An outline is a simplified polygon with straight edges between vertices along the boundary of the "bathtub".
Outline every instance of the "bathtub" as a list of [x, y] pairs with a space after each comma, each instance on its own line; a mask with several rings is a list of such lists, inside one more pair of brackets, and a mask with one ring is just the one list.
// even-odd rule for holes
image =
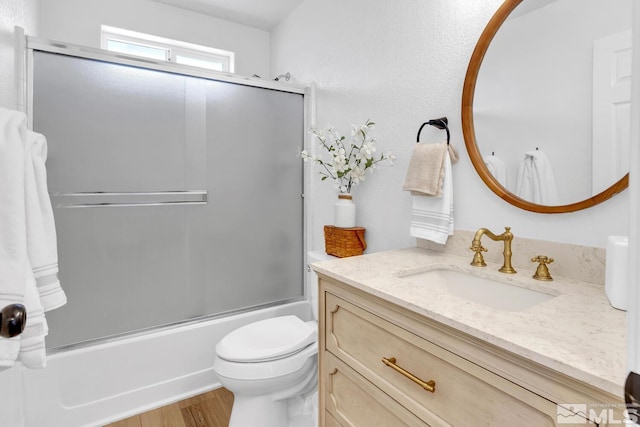
[[17, 376], [15, 370], [20, 369], [24, 400], [19, 404], [24, 408], [21, 412], [27, 427], [55, 427], [96, 426], [106, 424], [220, 387], [219, 383], [212, 369], [215, 353], [215, 345], [225, 334], [238, 327], [251, 322], [280, 315], [294, 314], [305, 320], [311, 319], [311, 304], [306, 300], [219, 318], [199, 321], [75, 349], [57, 352], [48, 356], [47, 367], [42, 370], [29, 370], [22, 368], [12, 368], [13, 373], [0, 374]]

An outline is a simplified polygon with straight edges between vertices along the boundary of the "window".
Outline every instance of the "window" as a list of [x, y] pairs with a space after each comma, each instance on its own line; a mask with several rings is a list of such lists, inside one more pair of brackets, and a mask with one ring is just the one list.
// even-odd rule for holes
[[101, 47], [106, 50], [133, 55], [156, 60], [161, 60], [218, 71], [229, 72], [234, 72], [234, 52], [174, 40], [103, 25]]

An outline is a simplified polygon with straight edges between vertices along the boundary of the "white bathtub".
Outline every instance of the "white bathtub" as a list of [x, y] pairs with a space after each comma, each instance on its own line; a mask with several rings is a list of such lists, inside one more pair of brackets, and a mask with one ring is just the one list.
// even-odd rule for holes
[[[280, 315], [293, 314], [309, 321], [311, 317], [311, 305], [307, 300], [231, 316], [165, 329], [147, 334], [124, 338], [96, 345], [57, 353], [49, 356], [46, 369], [40, 370], [27, 370], [23, 368], [13, 368], [8, 372], [3, 372], [0, 377], [21, 377], [24, 400], [20, 404], [23, 408], [24, 423], [28, 427], [53, 427], [98, 426], [121, 419], [219, 387], [219, 383], [212, 369], [216, 344], [225, 334], [238, 327], [251, 322]], [[0, 416], [0, 426], [5, 426]]]

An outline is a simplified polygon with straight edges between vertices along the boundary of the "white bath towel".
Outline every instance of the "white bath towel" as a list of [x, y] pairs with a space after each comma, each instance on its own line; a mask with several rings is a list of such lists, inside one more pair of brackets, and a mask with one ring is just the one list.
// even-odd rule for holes
[[412, 215], [410, 225], [410, 236], [425, 239], [441, 244], [445, 244], [449, 235], [452, 235], [454, 231], [453, 208], [453, 189], [451, 160], [448, 152], [445, 152], [445, 158], [444, 177], [441, 197], [437, 197], [420, 195], [412, 195]]
[[27, 313], [27, 320], [25, 329], [20, 336], [20, 349], [18, 358], [26, 368], [44, 368], [46, 365], [46, 355], [45, 338], [48, 333], [48, 327], [41, 302], [34, 275], [29, 264], [27, 267], [27, 279], [25, 287], [25, 298], [24, 303]]
[[492, 154], [492, 155], [483, 157], [483, 160], [489, 171], [498, 182], [505, 188], [507, 188], [506, 169], [505, 163], [498, 157]]
[[558, 205], [558, 199], [557, 189], [551, 164], [547, 156], [541, 150], [533, 150], [525, 153], [520, 165], [517, 178], [516, 193], [520, 198], [537, 204], [550, 205]]
[[44, 311], [58, 307], [67, 301], [57, 278], [57, 246], [53, 213], [47, 189], [45, 162], [47, 155], [46, 139], [41, 135], [28, 130], [26, 126], [26, 116], [22, 113], [0, 108], [0, 308], [13, 303], [25, 304], [27, 312], [27, 324], [23, 333], [10, 339], [0, 338], [0, 366], [12, 366], [17, 358], [21, 360], [26, 368], [42, 368], [46, 364], [44, 339], [48, 331]]
[[[27, 262], [25, 206], [24, 191], [24, 151], [23, 140], [26, 129], [26, 118], [24, 114], [0, 108], [0, 309], [10, 304], [23, 303], [25, 290]], [[18, 354], [20, 341], [19, 336], [8, 339], [0, 337], [0, 367], [12, 366]]]
[[47, 158], [47, 143], [43, 135], [27, 130], [25, 137], [25, 203], [27, 238], [27, 247], [29, 258], [34, 274], [43, 310], [48, 311], [60, 307], [66, 303], [66, 297], [60, 286], [58, 275], [57, 238], [52, 208], [49, 196], [45, 163]]

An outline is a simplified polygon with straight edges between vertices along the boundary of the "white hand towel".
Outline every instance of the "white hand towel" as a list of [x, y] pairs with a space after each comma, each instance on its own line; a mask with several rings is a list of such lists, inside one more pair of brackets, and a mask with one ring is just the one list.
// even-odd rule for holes
[[[24, 303], [27, 261], [26, 236], [26, 224], [24, 212], [24, 154], [23, 137], [26, 130], [26, 118], [24, 114], [0, 108], [0, 309], [10, 304], [19, 303]], [[12, 366], [18, 354], [20, 342], [19, 336], [8, 339], [0, 337], [0, 367]]]
[[452, 235], [454, 231], [453, 208], [453, 190], [451, 162], [448, 152], [446, 152], [445, 157], [444, 178], [443, 182], [442, 197], [437, 197], [418, 195], [412, 195], [412, 216], [410, 224], [410, 236], [429, 240], [441, 244], [445, 244], [449, 235]]
[[551, 164], [547, 156], [541, 150], [533, 150], [525, 153], [519, 168], [516, 189], [516, 194], [523, 199], [537, 204], [550, 205], [558, 205], [558, 199], [557, 189]]
[[45, 164], [47, 157], [47, 143], [43, 135], [27, 130], [25, 137], [25, 208], [26, 214], [27, 248], [42, 306], [46, 312], [66, 304], [66, 296], [60, 286], [58, 274], [57, 239], [52, 208], [47, 187], [47, 177]]
[[504, 162], [499, 158], [494, 155], [484, 156], [483, 159], [486, 166], [489, 171], [500, 184], [505, 188], [507, 188], [506, 171], [506, 167]]

